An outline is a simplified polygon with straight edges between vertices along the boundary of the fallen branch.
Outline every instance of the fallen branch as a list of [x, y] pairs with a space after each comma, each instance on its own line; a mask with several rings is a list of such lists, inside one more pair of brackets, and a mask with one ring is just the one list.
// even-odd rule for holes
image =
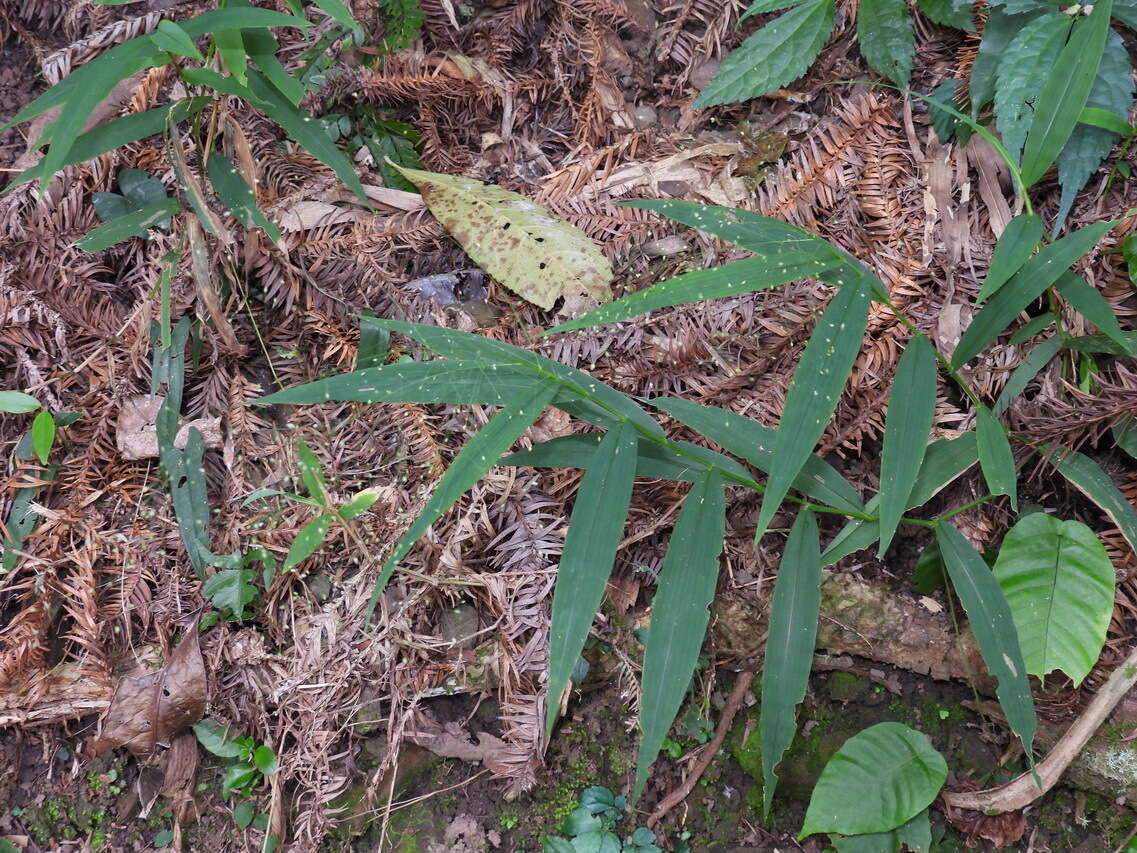
[[1117, 667], [1081, 715], [1058, 741], [1047, 756], [1036, 767], [1038, 782], [1029, 772], [1002, 786], [981, 791], [945, 793], [942, 797], [946, 803], [954, 808], [981, 811], [987, 814], [1009, 812], [1023, 808], [1048, 791], [1057, 783], [1063, 773], [1080, 753], [1097, 730], [1137, 681], [1137, 646], [1125, 661]]
[[646, 822], [647, 828], [653, 828], [674, 808], [689, 796], [696, 784], [713, 761], [721, 747], [732, 725], [736, 712], [741, 705], [755, 676], [755, 671], [748, 670], [740, 673], [729, 696], [724, 705], [713, 740], [709, 743], [685, 781], [663, 799]]

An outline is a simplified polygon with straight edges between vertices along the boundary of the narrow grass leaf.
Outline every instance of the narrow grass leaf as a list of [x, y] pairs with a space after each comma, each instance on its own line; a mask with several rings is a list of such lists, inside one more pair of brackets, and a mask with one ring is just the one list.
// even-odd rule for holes
[[179, 211], [181, 207], [177, 199], [170, 198], [151, 204], [89, 231], [84, 237], [78, 240], [75, 245], [86, 252], [95, 253], [132, 237], [138, 232], [146, 230]]
[[775, 462], [770, 472], [760, 511], [755, 538], [761, 538], [778, 508], [809, 458], [837, 404], [859, 350], [866, 326], [869, 301], [869, 289], [864, 278], [844, 284], [819, 319], [816, 327], [800, 358], [787, 394], [773, 450]]
[[1067, 481], [1093, 502], [1112, 520], [1132, 548], [1137, 549], [1137, 516], [1132, 505], [1098, 464], [1088, 456], [1077, 452], [1062, 456], [1052, 456], [1058, 470]]
[[799, 512], [791, 529], [779, 566], [772, 599], [762, 672], [760, 730], [763, 777], [763, 820], [769, 816], [778, 780], [775, 769], [792, 742], [796, 728], [796, 707], [804, 698], [812, 665], [820, 608], [821, 561], [819, 535], [815, 517], [807, 508]]
[[1014, 320], [1020, 312], [1037, 299], [1075, 262], [1091, 250], [1094, 246], [1116, 223], [1112, 222], [1100, 222], [1078, 230], [1054, 242], [1029, 259], [1016, 274], [994, 294], [964, 332], [952, 356], [953, 366], [959, 367], [975, 356], [996, 339]]
[[641, 739], [639, 748], [633, 799], [642, 792], [649, 771], [678, 712], [689, 687], [709, 621], [709, 608], [715, 592], [725, 529], [725, 504], [722, 480], [716, 472], [710, 472], [696, 482], [686, 497], [669, 543], [652, 608], [651, 622], [646, 639], [640, 708]]
[[739, 102], [762, 96], [789, 83], [804, 74], [831, 34], [834, 21], [834, 0], [809, 0], [785, 13], [750, 36], [724, 60], [714, 78], [702, 91], [693, 106], [697, 109], [723, 104]]
[[1055, 161], [1072, 133], [1093, 86], [1108, 35], [1113, 0], [1100, 0], [1093, 4], [1091, 14], [1076, 20], [1069, 40], [1055, 59], [1050, 75], [1043, 85], [1035, 106], [1035, 115], [1024, 146], [1021, 167], [1024, 185], [1028, 188], [1038, 181]]
[[1033, 765], [1033, 744], [1037, 723], [1026, 668], [1010, 608], [995, 576], [979, 554], [956, 528], [946, 521], [936, 526], [937, 541], [952, 584], [967, 614], [969, 622], [987, 668], [998, 679], [997, 696], [1011, 728], [1020, 739], [1029, 762]]
[[242, 86], [247, 85], [247, 56], [240, 30], [227, 29], [214, 31], [214, 45], [224, 67], [235, 80]]
[[1115, 313], [1110, 304], [1100, 292], [1085, 281], [1083, 277], [1067, 270], [1056, 283], [1055, 287], [1059, 294], [1085, 318], [1095, 325], [1104, 335], [1124, 349], [1128, 349], [1130, 345], [1128, 338], [1120, 327]]
[[915, 817], [934, 800], [947, 778], [947, 763], [923, 734], [899, 723], [885, 722], [870, 727], [849, 738], [827, 763], [813, 791], [799, 838], [821, 832], [856, 835], [892, 831]]
[[862, 0], [858, 8], [856, 21], [858, 41], [861, 53], [867, 63], [874, 69], [890, 79], [900, 88], [908, 88], [915, 48], [912, 20], [905, 0]]
[[[703, 406], [686, 400], [671, 398], [658, 398], [651, 401], [652, 405], [667, 413], [733, 454], [744, 459], [760, 471], [767, 473], [773, 468], [776, 431], [761, 425], [751, 419], [720, 408]], [[828, 463], [812, 453], [791, 486], [797, 491], [836, 508], [861, 513], [864, 507], [855, 488]]]
[[187, 33], [175, 22], [168, 20], [162, 20], [151, 36], [157, 46], [161, 49], [171, 53], [204, 62], [205, 58]]
[[363, 32], [361, 25], [356, 21], [347, 7], [341, 0], [313, 0], [314, 5], [326, 13], [339, 23], [348, 28], [360, 34], [364, 33]]
[[41, 464], [47, 465], [50, 453], [55, 440], [56, 430], [55, 419], [49, 411], [44, 410], [39, 412], [33, 421], [30, 431], [32, 447]]
[[993, 415], [997, 417], [1004, 413], [1010, 405], [1025, 389], [1030, 382], [1053, 358], [1064, 347], [1061, 337], [1055, 335], [1041, 342], [1033, 348], [1027, 356], [1015, 369], [1011, 374], [991, 409]]
[[637, 435], [632, 425], [625, 423], [605, 434], [595, 451], [577, 493], [558, 568], [549, 633], [549, 676], [545, 731], [550, 732], [558, 714], [560, 702], [600, 604], [622, 535], [629, 506], [636, 465]]
[[469, 440], [453, 461], [437, 485], [427, 504], [417, 519], [400, 539], [387, 559], [373, 590], [368, 607], [368, 615], [372, 613], [387, 582], [399, 561], [403, 559], [417, 540], [471, 487], [495, 465], [500, 457], [541, 414], [555, 395], [556, 385], [546, 382], [513, 396], [509, 403], [497, 412], [486, 425]]
[[390, 402], [405, 402], [499, 405], [542, 382], [540, 374], [528, 369], [510, 366], [496, 367], [477, 360], [466, 361], [446, 359], [426, 362], [404, 362], [362, 369], [286, 389], [252, 401], [258, 405], [321, 403], [331, 401], [352, 401], [369, 403]]
[[1022, 213], [1012, 219], [997, 242], [992, 255], [988, 271], [976, 299], [977, 303], [987, 299], [1012, 278], [1032, 256], [1042, 239], [1043, 231], [1041, 219], [1035, 214]]
[[328, 530], [333, 519], [331, 515], [323, 514], [304, 525], [297, 534], [290, 547], [282, 566], [282, 571], [290, 571], [314, 553], [323, 544]]
[[1127, 332], [1122, 334], [1126, 344], [1124, 348], [1103, 335], [1093, 335], [1070, 337], [1064, 337], [1063, 342], [1064, 347], [1073, 351], [1094, 354], [1107, 354], [1121, 356], [1128, 356], [1137, 350], [1137, 332]]
[[885, 424], [880, 475], [881, 488], [879, 509], [880, 541], [878, 552], [881, 557], [889, 546], [904, 511], [924, 458], [935, 413], [937, 381], [937, 369], [935, 353], [927, 339], [920, 334], [910, 339], [899, 362], [890, 394]]
[[1054, 315], [1049, 312], [1046, 312], [1031, 319], [1017, 330], [1010, 338], [1008, 342], [1013, 345], [1021, 344], [1037, 334], [1052, 324], [1055, 320]]
[[1125, 416], [1111, 426], [1111, 434], [1117, 446], [1127, 453], [1131, 457], [1137, 460], [1137, 423], [1132, 416]]
[[270, 83], [294, 105], [298, 107], [305, 94], [302, 84], [286, 70], [277, 57], [279, 44], [269, 31], [264, 29], [242, 30], [242, 39], [246, 53]]
[[1020, 519], [1003, 538], [993, 573], [1006, 596], [1015, 623], [1028, 673], [1042, 677], [1057, 669], [1069, 676], [1077, 688], [1092, 669], [1104, 645], [1115, 598], [1116, 572], [1106, 550], [1090, 528], [1078, 521], [1064, 521], [1037, 511]]
[[302, 479], [308, 494], [322, 504], [326, 506], [326, 497], [325, 478], [321, 463], [306, 442], [301, 439], [297, 439], [298, 462]]
[[766, 289], [819, 274], [835, 265], [836, 259], [816, 259], [808, 252], [773, 265], [767, 257], [750, 258], [719, 266], [686, 273], [608, 303], [573, 320], [551, 329], [547, 334], [570, 331], [628, 319], [662, 308], [739, 295]]
[[281, 231], [267, 219], [257, 206], [255, 194], [231, 162], [218, 152], [212, 152], [209, 157], [207, 167], [211, 185], [222, 203], [240, 224], [248, 228], [259, 227], [274, 241], [281, 240]]
[[990, 493], [1008, 495], [1013, 509], [1017, 510], [1017, 493], [1016, 489], [1017, 473], [1013, 454], [1006, 432], [996, 416], [985, 406], [980, 405], [976, 413], [976, 424], [977, 444], [981, 468]]
[[361, 320], [359, 324], [359, 342], [357, 350], [356, 365], [357, 370], [367, 368], [383, 366], [390, 351], [390, 332], [365, 321]]

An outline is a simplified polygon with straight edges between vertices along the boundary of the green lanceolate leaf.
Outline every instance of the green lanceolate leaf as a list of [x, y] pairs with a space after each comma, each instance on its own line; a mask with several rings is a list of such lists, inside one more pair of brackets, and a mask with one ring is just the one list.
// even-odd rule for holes
[[298, 459], [302, 480], [309, 495], [318, 501], [322, 506], [326, 506], [326, 486], [324, 472], [319, 460], [307, 444], [302, 439], [297, 441]]
[[1063, 521], [1040, 512], [1021, 518], [1003, 539], [993, 573], [1006, 596], [1019, 637], [1027, 672], [1040, 677], [1060, 668], [1078, 686], [1094, 666], [1103, 647], [1114, 604], [1116, 572], [1104, 547], [1090, 528], [1077, 521]]
[[348, 28], [362, 35], [363, 31], [361, 26], [354, 18], [342, 0], [313, 0], [314, 5], [326, 13], [339, 23]]
[[398, 542], [387, 559], [374, 588], [368, 608], [368, 614], [373, 612], [381, 593], [397, 564], [431, 525], [496, 464], [499, 458], [541, 414], [555, 396], [556, 385], [546, 382], [517, 394], [477, 433], [469, 440], [453, 461], [437, 485], [430, 499], [420, 515]]
[[483, 361], [447, 359], [425, 362], [399, 362], [383, 366], [366, 368], [297, 386], [265, 396], [252, 402], [260, 405], [281, 404], [307, 404], [331, 401], [353, 401], [369, 403], [390, 402], [407, 402], [498, 405], [531, 388], [543, 379], [535, 371], [521, 367], [488, 365]]
[[909, 82], [914, 52], [914, 39], [912, 23], [907, 4], [904, 0], [862, 0], [857, 11], [857, 33], [862, 56], [872, 68], [889, 78], [900, 88], [906, 88]]
[[1132, 547], [1137, 551], [1137, 512], [1109, 477], [1093, 459], [1080, 453], [1071, 453], [1061, 457], [1053, 457], [1058, 471], [1076, 488], [1097, 505], [1115, 524]]
[[1004, 494], [1010, 497], [1012, 508], [1017, 510], [1016, 471], [1014, 457], [1005, 431], [998, 419], [986, 406], [979, 405], [976, 414], [977, 444], [981, 468], [991, 494]]
[[804, 252], [800, 257], [775, 266], [765, 257], [751, 258], [707, 269], [689, 272], [611, 302], [551, 330], [549, 334], [574, 330], [629, 319], [658, 309], [707, 300], [739, 295], [775, 287], [810, 276], [815, 276], [835, 266], [836, 258], [817, 259]]
[[760, 731], [763, 772], [763, 820], [769, 816], [778, 779], [775, 770], [785, 751], [792, 742], [796, 728], [796, 707], [804, 698], [812, 665], [820, 608], [821, 565], [819, 535], [815, 517], [807, 508], [799, 512], [791, 529], [779, 567], [771, 607], [762, 673]]
[[899, 723], [884, 721], [851, 737], [827, 763], [813, 791], [799, 838], [821, 832], [855, 835], [889, 831], [906, 823], [926, 808], [935, 798], [947, 777], [947, 764], [923, 734]]
[[25, 414], [35, 411], [40, 408], [40, 403], [36, 398], [26, 393], [15, 391], [0, 391], [0, 412], [19, 414]]
[[303, 98], [305, 91], [301, 83], [286, 70], [277, 57], [279, 44], [269, 31], [264, 29], [242, 30], [242, 39], [245, 51], [268, 81], [296, 107]]
[[1034, 214], [1022, 213], [1012, 219], [1000, 237], [993, 252], [988, 272], [976, 299], [977, 303], [986, 300], [1016, 274], [1031, 257], [1043, 238], [1042, 220]]
[[359, 324], [359, 340], [356, 362], [357, 370], [367, 368], [382, 366], [385, 361], [390, 350], [390, 332], [371, 323], [361, 320]]
[[1055, 335], [1043, 341], [1034, 347], [1024, 361], [1015, 368], [991, 409], [993, 415], [997, 417], [1007, 410], [1010, 405], [1025, 389], [1029, 383], [1053, 358], [1062, 349], [1063, 343], [1059, 336]]
[[1054, 315], [1049, 312], [1046, 312], [1031, 319], [1017, 330], [1009, 339], [1010, 344], [1015, 345], [1023, 343], [1036, 335], [1051, 325], [1055, 320]]
[[1052, 70], [1058, 72], [1053, 60], [1065, 45], [1073, 24], [1072, 16], [1054, 11], [1029, 21], [1015, 36], [1003, 52], [998, 66], [994, 105], [997, 126], [1003, 143], [1014, 159], [1018, 161], [1034, 117], [1037, 99], [1042, 95], [1038, 80], [1044, 80]]
[[1114, 226], [1114, 222], [1101, 222], [1080, 229], [1054, 242], [1029, 259], [1015, 275], [995, 293], [964, 332], [952, 356], [952, 365], [959, 367], [979, 353], [1010, 325], [1019, 313], [1040, 296], [1075, 262], [1091, 250], [1098, 240]]
[[195, 59], [204, 63], [205, 58], [200, 52], [190, 37], [177, 23], [167, 20], [159, 21], [158, 28], [150, 35], [156, 46], [163, 50], [177, 55]]
[[323, 543], [333, 518], [325, 514], [314, 519], [305, 524], [298, 532], [289, 549], [282, 566], [282, 571], [290, 571], [314, 553]]
[[243, 86], [247, 84], [247, 56], [241, 35], [241, 30], [219, 30], [214, 33], [214, 44], [223, 65], [237, 83]]
[[[664, 411], [730, 452], [744, 459], [761, 471], [768, 474], [773, 466], [776, 431], [763, 426], [748, 418], [720, 408], [703, 406], [686, 400], [671, 398], [658, 398], [651, 401], [654, 406]], [[791, 487], [806, 495], [836, 508], [862, 513], [864, 508], [855, 488], [828, 463], [815, 455], [811, 454]]]
[[90, 231], [74, 245], [90, 253], [96, 253], [134, 236], [140, 231], [145, 231], [179, 211], [181, 207], [177, 199], [169, 198], [141, 208], [111, 221]]
[[231, 162], [219, 153], [214, 151], [209, 157], [207, 164], [210, 182], [218, 197], [238, 222], [246, 227], [260, 227], [274, 241], [280, 240], [281, 234], [278, 228], [266, 219], [257, 206], [255, 194]]
[[696, 109], [722, 104], [739, 102], [764, 95], [789, 83], [804, 74], [832, 32], [834, 19], [834, 0], [807, 0], [803, 4], [787, 12], [752, 35], [730, 54], [722, 64], [714, 78], [700, 94], [694, 105]]
[[1072, 133], [1093, 86], [1108, 36], [1112, 0], [1101, 0], [1092, 6], [1092, 13], [1075, 21], [1069, 40], [1055, 59], [1050, 75], [1044, 84], [1036, 102], [1035, 116], [1024, 146], [1021, 168], [1024, 185], [1028, 188], [1038, 181], [1056, 159]]
[[1117, 446], [1131, 457], [1137, 460], [1137, 423], [1132, 416], [1126, 416], [1111, 426], [1111, 433]]
[[773, 450], [774, 462], [763, 498], [755, 536], [760, 538], [811, 454], [814, 446], [822, 434], [846, 383], [865, 331], [869, 301], [869, 287], [863, 277], [843, 285], [821, 316], [796, 368], [785, 402]]
[[1112, 28], [1109, 33], [1092, 88], [1086, 102], [1087, 108], [1080, 117], [1084, 123], [1088, 110], [1097, 110], [1112, 118], [1115, 124], [1112, 128], [1095, 127], [1085, 123], [1077, 124], [1058, 157], [1058, 177], [1062, 189], [1059, 207], [1052, 233], [1057, 233], [1062, 227], [1077, 194], [1111, 151], [1118, 137], [1117, 130], [1127, 134], [1127, 124], [1124, 120], [1128, 115], [1134, 100], [1134, 82], [1130, 58], [1121, 36]]
[[936, 23], [968, 31], [974, 31], [974, 23], [972, 13], [972, 3], [967, 0], [918, 0], [918, 7], [925, 16]]
[[997, 696], [1011, 728], [1020, 739], [1029, 762], [1033, 765], [1032, 747], [1037, 723], [1024, 660], [1010, 608], [995, 576], [979, 554], [956, 528], [947, 522], [940, 522], [936, 528], [937, 541], [952, 584], [967, 614], [969, 622], [987, 668], [998, 679]]
[[715, 592], [725, 529], [725, 503], [722, 482], [717, 472], [710, 472], [697, 481], [687, 495], [669, 543], [652, 608], [651, 622], [646, 639], [640, 710], [641, 738], [638, 755], [634, 796], [638, 797], [644, 786], [649, 768], [655, 759], [687, 693], [709, 622], [709, 608]]
[[932, 845], [931, 825], [927, 808], [901, 826], [884, 833], [873, 833], [856, 836], [831, 835], [831, 841], [838, 853], [901, 853], [905, 851], [912, 853], [931, 853]]
[[637, 437], [633, 427], [625, 422], [607, 433], [597, 447], [577, 494], [558, 569], [549, 637], [549, 683], [545, 730], [550, 731], [559, 711], [561, 698], [585, 642], [603, 595], [625, 524], [636, 466]]
[[925, 337], [917, 335], [910, 339], [900, 360], [890, 394], [885, 424], [880, 477], [881, 486], [879, 508], [880, 556], [887, 550], [904, 511], [924, 458], [935, 413], [937, 376], [935, 352]]
[[1120, 327], [1116, 316], [1110, 304], [1099, 291], [1088, 283], [1078, 274], [1066, 271], [1054, 285], [1059, 294], [1085, 318], [1094, 324], [1107, 337], [1123, 349], [1129, 349], [1130, 343], [1128, 336]]
[[974, 61], [968, 83], [972, 116], [978, 116], [983, 107], [987, 105], [995, 95], [998, 68], [1003, 54], [1012, 40], [1030, 20], [1043, 11], [1021, 14], [1012, 14], [1002, 7], [996, 6], [990, 12], [983, 30], [979, 51]]
[[30, 432], [33, 449], [42, 464], [47, 466], [50, 453], [55, 440], [56, 430], [55, 419], [49, 411], [43, 410], [33, 420]]

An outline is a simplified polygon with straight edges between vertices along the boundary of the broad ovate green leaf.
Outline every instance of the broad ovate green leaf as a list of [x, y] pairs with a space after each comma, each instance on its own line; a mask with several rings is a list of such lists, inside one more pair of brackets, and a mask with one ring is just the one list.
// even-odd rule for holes
[[937, 382], [936, 354], [926, 337], [917, 334], [910, 339], [899, 362], [891, 390], [886, 415], [880, 474], [881, 485], [879, 507], [880, 542], [878, 554], [883, 555], [890, 543], [904, 511], [924, 458], [935, 413]]
[[792, 527], [780, 563], [772, 599], [762, 672], [760, 730], [763, 777], [763, 818], [768, 818], [778, 780], [775, 770], [785, 751], [791, 745], [796, 729], [796, 707], [804, 698], [812, 665], [820, 608], [821, 565], [819, 535], [815, 517], [809, 509], [802, 509]]
[[550, 731], [559, 711], [561, 698], [582, 650], [603, 595], [625, 524], [636, 467], [637, 436], [633, 425], [624, 422], [606, 434], [596, 448], [577, 493], [557, 573], [549, 635], [549, 672], [546, 729]]
[[832, 835], [831, 840], [837, 853], [901, 853], [906, 850], [910, 853], [930, 853], [932, 846], [931, 825], [927, 808], [901, 826], [884, 833], [873, 833], [855, 836]]
[[400, 173], [417, 186], [431, 212], [460, 244], [474, 262], [512, 291], [547, 311], [559, 297], [584, 294], [601, 303], [611, 300], [609, 284], [613, 277], [611, 266], [598, 246], [581, 231], [523, 196], [474, 179], [396, 167]]
[[898, 87], [906, 88], [909, 82], [915, 48], [912, 22], [906, 0], [861, 0], [857, 13], [857, 34], [862, 56], [871, 67], [893, 81]]
[[1037, 511], [1019, 520], [1003, 539], [993, 573], [1004, 591], [1017, 629], [1027, 672], [1042, 677], [1057, 669], [1065, 672], [1077, 687], [1094, 666], [1103, 647], [1114, 604], [1115, 570], [1104, 547], [1090, 528], [1078, 521], [1064, 521]]
[[943, 520], [936, 526], [936, 535], [941, 555], [954, 589], [966, 611], [971, 629], [978, 643], [982, 657], [988, 669], [997, 680], [997, 697], [1011, 728], [1020, 739], [1029, 762], [1033, 765], [1033, 744], [1037, 723], [1030, 686], [1013, 616], [1000, 586], [993, 573], [977, 551], [955, 527]]
[[762, 96], [791, 82], [805, 73], [833, 31], [835, 0], [807, 0], [753, 34], [727, 57], [710, 83], [703, 90], [693, 105], [697, 109], [722, 104], [739, 102]]
[[856, 835], [891, 831], [905, 824], [926, 808], [936, 797], [947, 777], [947, 764], [923, 734], [899, 723], [885, 722], [870, 727], [850, 738], [827, 763], [813, 791], [799, 838], [820, 832]]
[[634, 796], [638, 797], [644, 786], [650, 766], [655, 759], [688, 691], [709, 622], [709, 607], [714, 597], [725, 530], [725, 501], [721, 477], [713, 470], [696, 481], [686, 497], [668, 546], [652, 607], [651, 623], [646, 637], [640, 710], [641, 738], [638, 755]]

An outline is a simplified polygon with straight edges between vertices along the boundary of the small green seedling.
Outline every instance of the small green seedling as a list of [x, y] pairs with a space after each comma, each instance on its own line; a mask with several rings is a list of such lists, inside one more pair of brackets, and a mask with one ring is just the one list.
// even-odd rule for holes
[[[221, 790], [224, 800], [234, 796], [240, 799], [233, 809], [234, 821], [240, 829], [253, 828], [267, 833], [268, 815], [257, 812], [249, 797], [260, 782], [275, 774], [279, 770], [277, 757], [272, 748], [264, 744], [258, 745], [251, 736], [237, 735], [224, 725], [209, 719], [194, 724], [193, 729], [199, 742], [205, 749], [226, 761]], [[264, 853], [271, 853], [277, 849], [280, 840], [274, 835], [267, 834], [261, 849]]]
[[621, 840], [615, 829], [617, 823], [624, 818], [627, 803], [625, 797], [613, 795], [611, 791], [601, 786], [593, 786], [584, 790], [581, 794], [578, 806], [560, 827], [564, 836], [543, 836], [542, 841], [542, 853], [584, 853], [591, 850], [600, 853], [662, 853], [661, 848], [655, 844], [656, 836], [651, 830], [640, 826], [628, 838]]
[[[39, 410], [33, 421], [28, 440], [35, 455], [43, 465], [47, 465], [50, 452], [55, 440], [57, 425], [67, 425], [58, 423], [60, 419], [40, 404], [36, 398], [26, 393], [15, 391], [0, 391], [0, 413], [26, 414]], [[68, 413], [66, 418], [68, 424], [76, 419]]]

